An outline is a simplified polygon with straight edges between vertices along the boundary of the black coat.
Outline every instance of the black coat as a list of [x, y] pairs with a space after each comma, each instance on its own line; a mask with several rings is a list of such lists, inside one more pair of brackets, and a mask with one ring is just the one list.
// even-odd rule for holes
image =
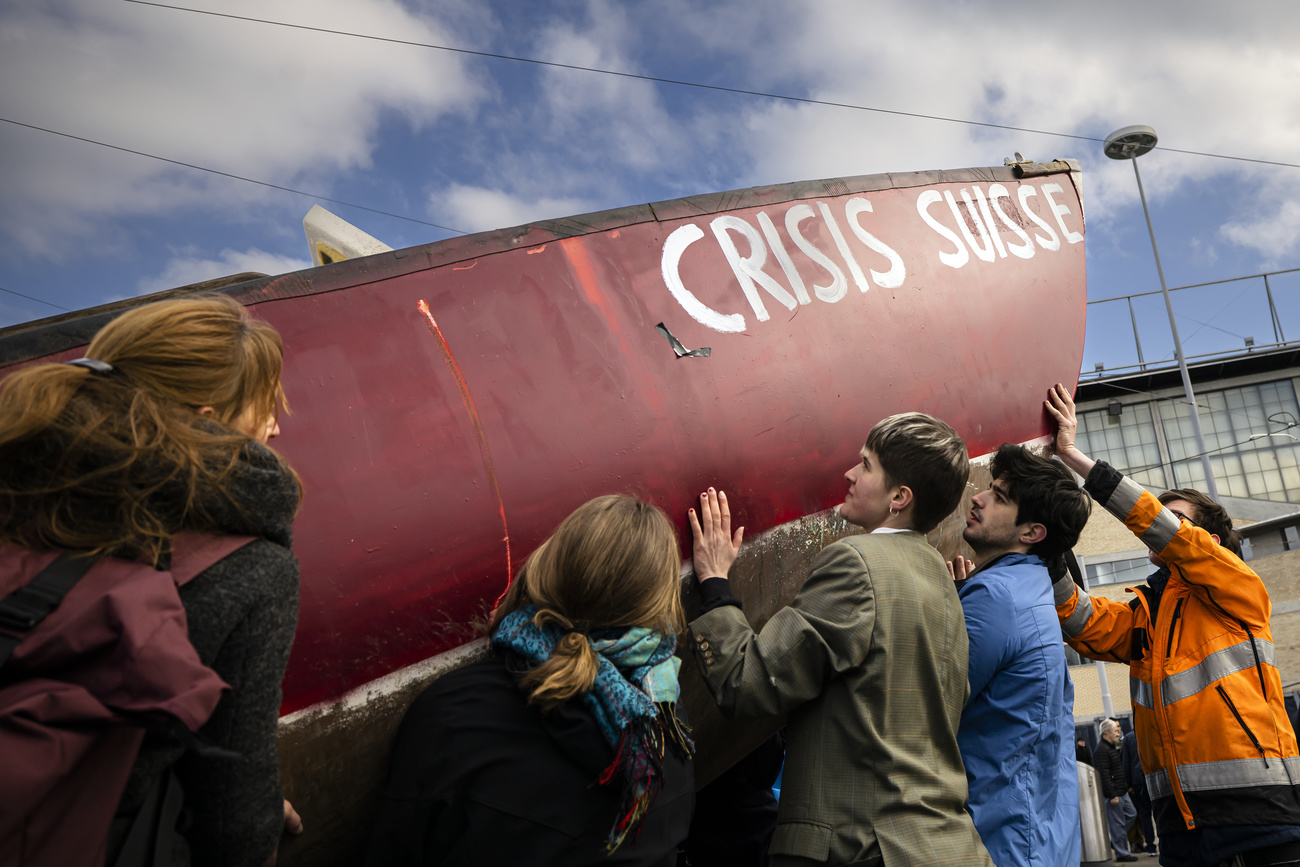
[[1124, 769], [1122, 745], [1118, 743], [1112, 745], [1103, 738], [1094, 751], [1093, 762], [1097, 771], [1103, 796], [1108, 799], [1126, 795], [1129, 785]]
[[394, 749], [389, 780], [377, 814], [366, 861], [372, 867], [399, 865], [406, 867], [516, 865], [625, 865], [673, 867], [678, 845], [686, 838], [694, 805], [694, 766], [668, 746], [664, 760], [664, 785], [652, 805], [638, 838], [630, 834], [612, 855], [605, 855], [606, 840], [616, 817], [621, 794], [617, 784], [599, 786], [595, 780], [614, 758], [594, 720], [576, 700], [545, 715], [526, 701], [504, 657], [495, 655], [441, 677], [415, 700], [402, 723]]

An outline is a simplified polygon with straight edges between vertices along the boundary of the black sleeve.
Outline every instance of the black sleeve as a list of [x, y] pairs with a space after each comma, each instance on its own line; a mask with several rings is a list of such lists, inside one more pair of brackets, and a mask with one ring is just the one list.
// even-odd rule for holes
[[705, 580], [700, 586], [701, 602], [700, 615], [704, 614], [717, 608], [727, 606], [742, 608], [741, 602], [732, 593], [729, 579], [722, 577], [713, 577]]
[[180, 589], [189, 622], [190, 637], [202, 660], [232, 686], [200, 733], [220, 747], [238, 753], [242, 759], [217, 759], [188, 754], [175, 766], [195, 821], [188, 834], [194, 867], [230, 867], [265, 864], [277, 848], [284, 825], [276, 741], [282, 682], [296, 626], [299, 582], [298, 563], [291, 550], [261, 539], [233, 553]]
[[1096, 501], [1104, 506], [1124, 478], [1123, 474], [1104, 461], [1098, 459], [1085, 480], [1084, 488]]

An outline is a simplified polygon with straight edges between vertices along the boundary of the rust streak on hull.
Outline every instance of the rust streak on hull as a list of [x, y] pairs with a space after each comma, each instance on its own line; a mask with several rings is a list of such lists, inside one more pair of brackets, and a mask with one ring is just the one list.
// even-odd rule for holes
[[502, 527], [506, 565], [507, 587], [513, 579], [509, 534], [505, 509], [485, 432], [467, 383], [450, 347], [431, 312], [426, 300], [421, 299], [417, 307], [426, 320], [430, 330], [436, 339], [443, 357], [457, 384], [466, 411], [476, 432], [484, 468], [492, 494], [497, 503]]

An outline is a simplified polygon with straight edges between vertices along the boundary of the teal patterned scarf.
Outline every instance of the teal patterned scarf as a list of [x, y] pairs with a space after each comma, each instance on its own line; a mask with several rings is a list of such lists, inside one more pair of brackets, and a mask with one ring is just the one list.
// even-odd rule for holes
[[[623, 788], [620, 810], [607, 840], [607, 851], [614, 852], [630, 831], [636, 832], [663, 783], [663, 755], [669, 739], [683, 756], [693, 756], [694, 746], [673, 713], [679, 693], [678, 676], [681, 661], [674, 656], [675, 638], [642, 627], [596, 630], [587, 638], [598, 660], [598, 669], [592, 689], [580, 697], [584, 706], [591, 714], [616, 756], [597, 780], [603, 786], [620, 777]], [[492, 645], [512, 652], [536, 664], [547, 660], [566, 631], [552, 621], [539, 628], [535, 623], [536, 607], [528, 606], [506, 615], [492, 637]]]

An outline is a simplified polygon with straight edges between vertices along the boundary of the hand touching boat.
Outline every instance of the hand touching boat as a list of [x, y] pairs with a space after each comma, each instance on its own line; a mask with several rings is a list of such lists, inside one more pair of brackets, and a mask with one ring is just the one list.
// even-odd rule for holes
[[700, 495], [700, 510], [690, 509], [688, 514], [693, 536], [693, 562], [696, 579], [700, 583], [712, 577], [727, 577], [730, 568], [737, 556], [744, 533], [744, 526], [737, 528], [733, 534], [731, 530], [731, 515], [725, 492], [717, 491], [712, 487]]

